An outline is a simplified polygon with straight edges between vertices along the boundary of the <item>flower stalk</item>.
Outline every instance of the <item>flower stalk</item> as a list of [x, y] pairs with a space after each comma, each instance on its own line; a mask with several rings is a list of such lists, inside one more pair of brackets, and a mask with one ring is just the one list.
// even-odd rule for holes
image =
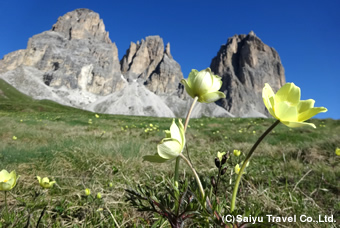
[[194, 174], [195, 178], [200, 190], [202, 197], [203, 199], [205, 195], [204, 190], [199, 177], [197, 173], [193, 167], [190, 161], [182, 154], [180, 154], [180, 156], [187, 164], [191, 169]]
[[8, 217], [9, 215], [9, 213], [7, 203], [7, 191], [4, 192], [5, 196], [5, 203], [6, 213]]
[[241, 179], [246, 166], [255, 150], [257, 147], [266, 136], [280, 123], [280, 120], [278, 120], [273, 124], [261, 135], [257, 141], [253, 146], [247, 155], [244, 161], [237, 177], [233, 191], [231, 203], [231, 212], [233, 212], [235, 208], [236, 200], [236, 198], [240, 182]]
[[191, 114], [196, 103], [198, 99], [198, 97], [196, 96], [193, 101], [191, 106], [188, 112], [184, 126], [184, 131], [185, 133], [190, 119]]
[[220, 165], [220, 167], [218, 169], [218, 175], [216, 183], [215, 191], [214, 192], [215, 196], [217, 196], [217, 194], [219, 182], [221, 175], [222, 165]]
[[[196, 103], [198, 99], [197, 95], [194, 99], [188, 112], [184, 126], [184, 133], [185, 135], [186, 131], [190, 118], [191, 114]], [[179, 174], [180, 157], [179, 156], [176, 158], [175, 173], [174, 178], [175, 186], [178, 186]]]

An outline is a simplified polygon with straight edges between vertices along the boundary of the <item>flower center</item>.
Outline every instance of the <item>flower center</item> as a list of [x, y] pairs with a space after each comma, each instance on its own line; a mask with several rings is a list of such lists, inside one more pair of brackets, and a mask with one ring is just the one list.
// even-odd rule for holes
[[6, 182], [5, 183], [9, 181], [6, 179], [2, 182]]

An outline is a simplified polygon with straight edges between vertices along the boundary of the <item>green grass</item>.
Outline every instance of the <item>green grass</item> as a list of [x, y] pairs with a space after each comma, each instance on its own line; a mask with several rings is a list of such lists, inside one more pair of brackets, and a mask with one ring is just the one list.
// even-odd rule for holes
[[[169, 227], [166, 221], [152, 214], [138, 211], [125, 202], [126, 196], [124, 189], [137, 184], [151, 183], [156, 190], [166, 178], [173, 176], [174, 162], [163, 164], [152, 164], [142, 161], [142, 156], [156, 153], [156, 146], [164, 136], [163, 130], [167, 130], [173, 120], [166, 118], [120, 116], [100, 114], [99, 119], [92, 113], [67, 107], [48, 101], [35, 101], [19, 92], [0, 79], [0, 165], [1, 169], [14, 170], [20, 175], [17, 185], [8, 195], [8, 203], [10, 214], [5, 219], [4, 194], [0, 191], [0, 227], [24, 227], [30, 217], [30, 227], [35, 227], [44, 208], [47, 207], [39, 227], [149, 227], [153, 224], [157, 226]], [[316, 218], [320, 215], [333, 215], [338, 221], [333, 227], [339, 226], [340, 222], [340, 157], [335, 155], [335, 148], [340, 146], [340, 121], [329, 119], [311, 119], [318, 129], [305, 128], [291, 129], [281, 124], [275, 128], [256, 150], [241, 184], [236, 207], [239, 214], [251, 213], [270, 214], [278, 216], [305, 215]], [[251, 118], [247, 119], [233, 118], [203, 118], [190, 120], [186, 136], [191, 160], [208, 188], [210, 177], [218, 172], [213, 162], [217, 151], [232, 151], [237, 148], [243, 152], [239, 159], [231, 155], [230, 166], [222, 179], [219, 191], [226, 203], [222, 210], [225, 215], [228, 213], [235, 174], [230, 175], [236, 163], [240, 163], [257, 139], [275, 120], [269, 119]], [[47, 192], [42, 191], [36, 179], [36, 175], [56, 180], [57, 184]], [[277, 225], [289, 227], [332, 227], [329, 223], [318, 224], [298, 222], [293, 224], [283, 223]], [[192, 172], [181, 162], [180, 177], [192, 178]], [[91, 189], [91, 197], [85, 197], [84, 192], [85, 187]], [[100, 200], [94, 198], [99, 191], [104, 197]], [[156, 127], [152, 131], [144, 132], [151, 124]], [[108, 186], [109, 181], [113, 183], [113, 187]], [[92, 124], [87, 123], [92, 118]]]

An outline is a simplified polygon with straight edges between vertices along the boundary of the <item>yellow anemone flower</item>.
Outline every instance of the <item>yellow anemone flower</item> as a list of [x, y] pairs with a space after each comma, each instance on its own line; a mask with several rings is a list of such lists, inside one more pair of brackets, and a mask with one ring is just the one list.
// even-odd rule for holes
[[198, 97], [198, 101], [204, 103], [209, 103], [214, 102], [222, 98], [225, 98], [225, 94], [219, 91], [222, 85], [222, 82], [221, 77], [217, 76], [218, 75], [213, 75], [210, 68], [205, 69], [199, 72], [198, 71], [194, 69], [190, 72], [187, 80], [182, 78], [181, 83], [184, 85], [187, 92], [192, 98]]
[[85, 195], [88, 196], [92, 193], [91, 192], [90, 189], [86, 188], [85, 191]]
[[101, 199], [102, 197], [101, 193], [98, 192], [96, 196], [98, 198], [96, 199]]
[[37, 176], [37, 178], [41, 187], [47, 189], [52, 187], [56, 182], [54, 181], [50, 181], [48, 177], [41, 178], [40, 176]]
[[304, 122], [317, 114], [321, 112], [325, 112], [328, 110], [323, 107], [314, 107], [315, 100], [311, 99], [305, 100], [300, 100], [300, 88], [293, 83], [287, 83], [279, 89], [275, 95], [269, 84], [266, 83], [263, 89], [262, 95], [264, 103], [270, 114], [284, 124], [289, 127], [299, 127], [307, 125], [316, 128], [314, 124]]
[[241, 152], [240, 150], [233, 150], [233, 154], [237, 157], [240, 156]]
[[340, 156], [340, 148], [336, 148], [336, 150], [335, 151], [336, 155]]
[[238, 163], [235, 167], [235, 173], [238, 174], [239, 174], [241, 168], [240, 167]]
[[158, 153], [154, 155], [147, 155], [142, 158], [145, 160], [151, 162], [162, 163], [175, 158], [179, 156], [182, 152], [185, 144], [185, 140], [184, 127], [181, 120], [179, 120], [179, 126], [176, 125], [175, 120], [174, 118], [171, 126], [170, 129], [165, 131], [166, 137], [159, 143], [157, 147], [157, 151]]
[[2, 170], [0, 173], [0, 190], [3, 191], [8, 191], [15, 187], [17, 181], [19, 177], [20, 176], [17, 176], [15, 171], [14, 170], [10, 173], [9, 174], [7, 170]]
[[221, 161], [222, 161], [223, 155], [227, 154], [225, 153], [227, 152], [219, 152], [218, 150], [217, 155], [218, 159]]

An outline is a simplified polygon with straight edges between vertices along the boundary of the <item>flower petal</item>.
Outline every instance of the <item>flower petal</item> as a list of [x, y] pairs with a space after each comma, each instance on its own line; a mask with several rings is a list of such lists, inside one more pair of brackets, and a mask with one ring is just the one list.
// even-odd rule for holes
[[263, 88], [262, 95], [263, 101], [266, 107], [269, 112], [273, 117], [277, 118], [275, 114], [273, 109], [274, 107], [274, 99], [275, 95], [272, 89], [268, 83], [265, 83], [265, 87]]
[[49, 183], [49, 178], [48, 177], [44, 177], [42, 180], [42, 183]]
[[222, 161], [222, 158], [225, 153], [226, 155], [226, 152], [222, 152], [222, 153], [218, 151], [217, 154], [218, 159], [221, 161]]
[[0, 182], [4, 182], [2, 181], [7, 180], [11, 178], [10, 173], [9, 175], [8, 171], [3, 169], [0, 173]]
[[14, 178], [16, 178], [16, 171], [14, 170], [12, 171], [11, 171], [9, 175]]
[[194, 90], [196, 95], [200, 96], [208, 92], [211, 87], [212, 87], [213, 83], [213, 79], [210, 68], [207, 68], [207, 69], [200, 71], [196, 76], [193, 82], [192, 87]]
[[340, 148], [337, 147], [335, 151], [336, 155], [340, 156]]
[[198, 74], [198, 70], [194, 69], [192, 69], [188, 76], [187, 85], [188, 83], [189, 87], [192, 87], [193, 84], [196, 76]]
[[155, 155], [149, 155], [143, 156], [143, 160], [146, 161], [156, 163], [163, 163], [169, 160], [167, 159], [165, 159], [161, 157], [157, 154]]
[[298, 121], [304, 121], [309, 119], [317, 114], [321, 112], [327, 112], [327, 108], [321, 107], [314, 107], [316, 108], [312, 108], [305, 111], [301, 113], [299, 113], [298, 117]]
[[291, 103], [291, 105], [296, 105], [299, 103], [300, 99], [300, 88], [298, 87], [293, 83], [287, 83], [281, 87], [278, 91], [275, 96], [275, 102], [277, 102], [277, 103], [285, 101]]
[[199, 97], [198, 101], [200, 102], [207, 103], [211, 103], [216, 101], [222, 98], [225, 98], [226, 97], [224, 93], [219, 91], [217, 91], [215, 92], [207, 93]]
[[163, 139], [161, 143], [157, 146], [158, 155], [163, 158], [166, 159], [171, 159], [175, 158], [182, 152], [182, 148], [183, 148], [178, 140], [174, 139]]
[[3, 191], [8, 191], [12, 189], [12, 184], [8, 182], [0, 182], [0, 190]]
[[315, 101], [313, 99], [309, 99], [307, 100], [301, 100], [298, 105], [298, 112], [301, 113], [308, 110], [309, 109], [313, 108], [314, 106]]
[[193, 90], [189, 84], [189, 79], [188, 81], [184, 79], [182, 79], [181, 82], [184, 86], [186, 91], [189, 95], [190, 96], [193, 98], [195, 97], [195, 94]]
[[179, 119], [179, 128], [181, 139], [180, 144], [182, 145], [182, 149], [184, 147], [185, 143], [185, 133], [183, 124], [181, 119]]
[[14, 178], [9, 179], [6, 183], [7, 183], [11, 186], [10, 190], [11, 189], [15, 186], [16, 182], [16, 179]]
[[182, 141], [182, 136], [180, 130], [176, 124], [175, 121], [175, 120], [174, 118], [172, 124], [170, 128], [171, 137], [172, 139], [176, 139], [177, 141], [181, 143]]
[[278, 102], [280, 103], [275, 103], [274, 109], [277, 117], [280, 121], [298, 121], [298, 117], [297, 108], [296, 106], [291, 106], [286, 102]]
[[240, 168], [239, 164], [236, 164], [234, 170], [235, 168], [235, 173], [238, 174], [239, 174], [240, 170]]
[[211, 92], [219, 91], [222, 85], [222, 82], [221, 77], [220, 77], [216, 75], [212, 75], [213, 81], [213, 83], [211, 87], [208, 92], [208, 93]]
[[14, 169], [10, 174], [11, 179], [10, 180], [14, 179], [13, 180], [11, 183], [12, 184], [12, 188], [14, 188], [18, 179], [20, 176], [21, 175], [17, 176], [16, 173], [16, 172]]
[[301, 122], [285, 121], [281, 121], [281, 123], [282, 123], [289, 127], [293, 128], [307, 126], [312, 126], [310, 127], [316, 128], [314, 124], [312, 123]]

